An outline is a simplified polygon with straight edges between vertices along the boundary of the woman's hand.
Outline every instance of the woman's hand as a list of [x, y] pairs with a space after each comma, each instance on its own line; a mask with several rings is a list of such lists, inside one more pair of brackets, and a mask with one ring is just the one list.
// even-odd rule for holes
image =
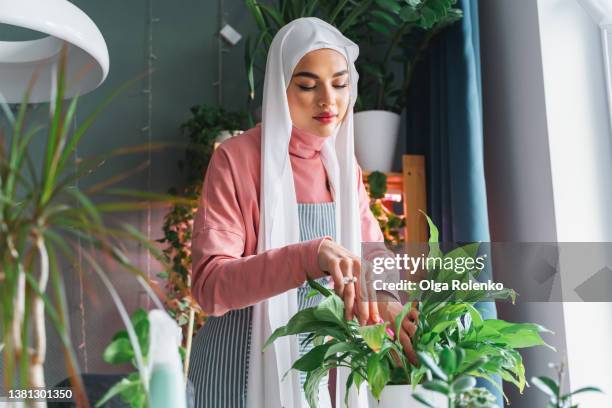
[[[411, 339], [412, 339], [417, 329], [419, 314], [418, 310], [413, 307], [402, 321], [399, 336], [399, 340], [403, 347], [404, 353], [412, 365], [418, 365], [418, 359], [413, 347]], [[378, 303], [378, 307], [381, 317], [384, 322], [389, 322], [393, 331], [395, 331], [395, 319], [402, 312], [403, 306], [402, 304], [391, 297], [386, 298], [384, 294], [378, 293], [380, 300]], [[398, 335], [396, 332], [396, 339]]]
[[345, 316], [347, 320], [352, 320], [356, 311], [358, 320], [361, 325], [365, 325], [368, 321], [373, 320], [377, 321], [379, 317], [378, 305], [375, 301], [376, 297], [365, 283], [366, 282], [365, 271], [362, 271], [360, 258], [353, 254], [345, 248], [331, 240], [327, 239], [320, 244], [318, 255], [318, 261], [320, 269], [330, 275], [334, 282], [334, 290], [338, 296], [343, 299], [345, 307]]

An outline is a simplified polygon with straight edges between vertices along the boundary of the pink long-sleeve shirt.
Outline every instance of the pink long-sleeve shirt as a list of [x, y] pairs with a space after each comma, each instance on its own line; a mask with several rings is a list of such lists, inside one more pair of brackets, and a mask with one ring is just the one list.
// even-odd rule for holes
[[[332, 237], [323, 237], [293, 244], [256, 254], [259, 220], [261, 127], [259, 122], [255, 127], [222, 143], [212, 155], [205, 178], [198, 210], [195, 219], [192, 240], [192, 295], [208, 315], [219, 316], [231, 310], [246, 307], [303, 284], [308, 276], [315, 278], [325, 276], [318, 264], [318, 250], [322, 241]], [[294, 125], [289, 146], [289, 151], [298, 203], [319, 203], [333, 201], [320, 152], [326, 138], [298, 129]], [[362, 242], [383, 242], [384, 238], [377, 222], [369, 208], [369, 199], [362, 181], [362, 170], [357, 166], [357, 180], [361, 219]]]

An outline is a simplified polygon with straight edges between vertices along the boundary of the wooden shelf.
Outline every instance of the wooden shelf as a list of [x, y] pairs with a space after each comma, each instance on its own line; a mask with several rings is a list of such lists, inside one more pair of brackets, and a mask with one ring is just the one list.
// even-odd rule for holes
[[[426, 187], [425, 160], [424, 156], [416, 155], [403, 155], [402, 160], [403, 173], [389, 172], [384, 173], [387, 177], [387, 194], [401, 194], [402, 198], [404, 214], [406, 218], [406, 242], [428, 242], [428, 228], [426, 220], [421, 211], [427, 212]], [[363, 171], [363, 181], [367, 184], [367, 178], [371, 172]]]

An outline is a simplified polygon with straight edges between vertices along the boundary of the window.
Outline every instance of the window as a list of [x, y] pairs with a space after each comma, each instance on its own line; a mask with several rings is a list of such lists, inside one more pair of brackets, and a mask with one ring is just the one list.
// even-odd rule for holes
[[612, 130], [612, 1], [608, 0], [577, 0], [588, 13], [601, 30], [602, 48], [604, 59], [606, 78], [608, 101], [608, 108], [610, 125]]

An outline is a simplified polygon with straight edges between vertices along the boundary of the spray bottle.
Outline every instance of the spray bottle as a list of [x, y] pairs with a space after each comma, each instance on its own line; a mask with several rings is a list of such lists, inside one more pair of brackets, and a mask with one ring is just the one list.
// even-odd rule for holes
[[164, 310], [154, 309], [149, 312], [150, 329], [149, 370], [151, 374], [149, 383], [150, 403], [150, 408], [186, 408], [186, 393], [181, 360], [178, 348], [181, 343], [181, 330], [175, 321]]

